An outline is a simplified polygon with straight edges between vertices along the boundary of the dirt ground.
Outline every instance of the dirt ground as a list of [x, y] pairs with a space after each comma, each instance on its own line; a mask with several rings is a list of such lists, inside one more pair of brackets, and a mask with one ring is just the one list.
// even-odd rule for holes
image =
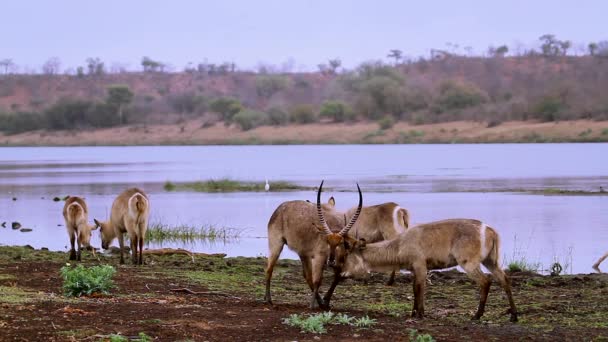
[[106, 129], [73, 131], [40, 131], [11, 135], [0, 134], [0, 144], [11, 146], [18, 145], [41, 146], [118, 145], [190, 145], [225, 144], [348, 144], [371, 143], [480, 143], [503, 142], [543, 142], [608, 141], [608, 121], [597, 122], [584, 120], [541, 123], [529, 122], [506, 122], [494, 127], [488, 128], [486, 122], [456, 122], [421, 125], [411, 125], [400, 121], [388, 130], [379, 130], [378, 124], [374, 122], [347, 124], [332, 124], [328, 123], [277, 127], [264, 126], [247, 131], [242, 131], [236, 126], [226, 127], [221, 123], [203, 129], [201, 120], [192, 120], [179, 125], [166, 125], [130, 126]]
[[[544, 340], [548, 341], [589, 340], [608, 340], [608, 274], [573, 275], [552, 277], [533, 274], [512, 274], [515, 300], [520, 312], [520, 323], [508, 323], [507, 303], [498, 286], [493, 284], [484, 317], [479, 322], [469, 321], [476, 308], [477, 290], [464, 275], [456, 271], [432, 273], [429, 277], [426, 300], [427, 317], [421, 321], [408, 318], [412, 300], [411, 279], [408, 274], [400, 274], [394, 287], [385, 286], [386, 275], [374, 275], [368, 282], [348, 280], [339, 286], [332, 301], [332, 311], [358, 316], [368, 315], [378, 322], [370, 328], [362, 329], [345, 326], [330, 326], [325, 334], [304, 333], [281, 322], [293, 313], [304, 314], [317, 312], [307, 308], [308, 296], [298, 262], [283, 260], [275, 271], [272, 286], [274, 306], [262, 303], [265, 258], [239, 258], [197, 257], [194, 263], [186, 256], [146, 256], [145, 266], [118, 265], [118, 258], [101, 256], [99, 260], [87, 253], [83, 257], [84, 265], [110, 264], [116, 267], [115, 288], [110, 295], [100, 297], [70, 298], [63, 296], [59, 269], [68, 261], [65, 253], [34, 250], [30, 248], [0, 246], [0, 341], [107, 341], [112, 333], [134, 338], [142, 332], [158, 341], [407, 341], [412, 330], [432, 335], [437, 341], [483, 341]], [[185, 288], [204, 294], [192, 294], [170, 290]], [[332, 275], [326, 271], [325, 289]]]

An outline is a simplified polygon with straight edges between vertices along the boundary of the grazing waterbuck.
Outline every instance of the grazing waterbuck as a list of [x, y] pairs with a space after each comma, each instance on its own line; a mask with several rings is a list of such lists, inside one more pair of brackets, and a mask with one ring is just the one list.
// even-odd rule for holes
[[[92, 233], [97, 227], [96, 225], [88, 225], [88, 209], [84, 199], [76, 196], [69, 196], [65, 201], [65, 202], [62, 212], [65, 222], [66, 229], [69, 236], [71, 246], [69, 260], [76, 260], [81, 261], [81, 247], [90, 248], [90, 240]], [[75, 250], [75, 241], [77, 244], [77, 253]]]
[[[409, 212], [405, 209], [400, 207], [397, 203], [391, 202], [381, 204], [363, 207], [357, 221], [351, 230], [351, 235], [355, 236], [359, 239], [363, 239], [368, 243], [372, 243], [391, 239], [404, 232], [409, 227], [410, 219]], [[387, 285], [393, 285], [395, 278], [395, 270], [393, 270], [390, 275]], [[356, 208], [352, 207], [345, 215], [350, 218], [356, 213]]]
[[390, 240], [369, 244], [345, 245], [338, 249], [338, 260], [344, 277], [364, 277], [371, 271], [385, 271], [397, 268], [410, 270], [414, 276], [413, 288], [414, 292], [414, 301], [412, 316], [422, 318], [424, 314], [424, 295], [427, 270], [442, 269], [459, 265], [464, 269], [468, 276], [480, 286], [480, 299], [477, 311], [472, 319], [479, 319], [483, 314], [492, 279], [481, 271], [480, 265], [484, 265], [500, 283], [507, 296], [510, 308], [510, 320], [515, 323], [518, 318], [511, 291], [510, 280], [498, 264], [500, 243], [498, 233], [492, 228], [477, 220], [469, 219], [451, 219], [414, 226]]
[[105, 222], [101, 222], [95, 219], [95, 223], [101, 227], [100, 231], [103, 249], [108, 249], [112, 241], [117, 237], [120, 245], [120, 263], [124, 264], [123, 250], [124, 248], [124, 241], [123, 234], [128, 232], [131, 246], [132, 260], [133, 264], [143, 265], [143, 246], [148, 222], [150, 207], [148, 198], [144, 191], [137, 188], [130, 188], [121, 193], [113, 202], [111, 212], [110, 219]]
[[[322, 273], [327, 263], [333, 264], [335, 260], [335, 247], [344, 240], [349, 238], [345, 235], [356, 221], [362, 206], [362, 196], [359, 188], [359, 206], [348, 225], [343, 224], [344, 214], [335, 211], [335, 201], [332, 196], [327, 204], [320, 204], [320, 197], [323, 181], [317, 195], [317, 206], [307, 201], [287, 201], [277, 207], [271, 217], [268, 224], [268, 236], [269, 250], [268, 263], [265, 273], [266, 290], [264, 299], [267, 303], [272, 304], [270, 289], [271, 280], [274, 267], [285, 245], [299, 255], [303, 269], [303, 275], [312, 293], [310, 304], [310, 308], [322, 307], [326, 309], [329, 305], [330, 298], [339, 278], [339, 274], [335, 274], [332, 290], [322, 299], [319, 294], [319, 289], [322, 279]], [[324, 212], [327, 219], [317, 222], [318, 212]]]

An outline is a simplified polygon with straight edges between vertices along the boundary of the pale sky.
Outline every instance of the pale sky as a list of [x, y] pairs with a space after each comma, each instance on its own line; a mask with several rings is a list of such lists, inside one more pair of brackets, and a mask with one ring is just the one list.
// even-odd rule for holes
[[99, 57], [109, 66], [119, 61], [130, 69], [139, 69], [142, 55], [169, 64], [179, 71], [189, 62], [207, 61], [217, 63], [233, 61], [241, 68], [253, 68], [261, 62], [279, 66], [292, 58], [295, 68], [313, 68], [331, 58], [341, 58], [344, 66], [351, 68], [366, 60], [384, 58], [390, 49], [401, 49], [407, 57], [427, 56], [431, 48], [445, 49], [447, 42], [457, 43], [461, 47], [470, 46], [476, 54], [485, 52], [490, 45], [501, 45], [534, 47], [542, 34], [551, 33], [562, 39], [572, 40], [575, 48], [586, 46], [589, 41], [608, 40], [608, 0], [575, 1], [535, 0], [494, 1], [490, 0], [419, 0], [415, 1], [383, 0], [225, 0], [219, 1], [185, 0], [167, 1], [113, 0], [97, 1], [75, 0], [5, 0], [0, 8], [0, 31], [2, 35], [0, 46], [0, 59], [10, 58], [21, 68], [39, 68], [50, 57], [60, 57], [63, 69], [84, 64], [87, 57]]

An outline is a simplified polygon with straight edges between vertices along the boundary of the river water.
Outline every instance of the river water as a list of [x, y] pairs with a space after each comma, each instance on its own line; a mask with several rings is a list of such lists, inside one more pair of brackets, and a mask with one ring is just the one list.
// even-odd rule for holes
[[[127, 187], [138, 186], [147, 191], [152, 205], [151, 220], [167, 224], [210, 225], [235, 228], [241, 231], [241, 238], [226, 241], [150, 244], [149, 247], [182, 247], [201, 252], [224, 252], [231, 256], [263, 256], [267, 254], [266, 225], [274, 209], [284, 201], [298, 199], [316, 200], [314, 191], [253, 193], [249, 192], [225, 193], [168, 192], [162, 188], [165, 181], [180, 182], [224, 178], [258, 182], [282, 180], [314, 187], [324, 178], [329, 189], [324, 197], [335, 196], [338, 209], [346, 209], [356, 204], [355, 181], [361, 184], [366, 205], [395, 201], [410, 211], [412, 223], [420, 223], [449, 218], [477, 218], [497, 229], [502, 239], [502, 263], [521, 258], [546, 270], [556, 259], [572, 273], [588, 273], [594, 261], [608, 249], [608, 196], [534, 195], [504, 190], [555, 188], [573, 190], [598, 191], [601, 185], [608, 190], [608, 144], [473, 144], [469, 145], [335, 145], [291, 146], [176, 146], [124, 147], [0, 147], [0, 222], [7, 221], [7, 228], [0, 228], [0, 245], [30, 245], [64, 251], [69, 243], [61, 213], [63, 202], [51, 201], [54, 196], [77, 195], [87, 198], [91, 218], [106, 219], [114, 197]], [[34, 230], [25, 234], [9, 227], [12, 220]], [[294, 258], [295, 254], [285, 250], [282, 257]], [[92, 244], [99, 247], [99, 237], [95, 233]]]

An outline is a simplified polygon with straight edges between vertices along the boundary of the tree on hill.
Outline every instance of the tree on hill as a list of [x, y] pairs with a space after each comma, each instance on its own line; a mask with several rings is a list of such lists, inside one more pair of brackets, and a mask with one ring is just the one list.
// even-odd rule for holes
[[123, 111], [124, 106], [128, 105], [132, 100], [134, 95], [127, 85], [112, 85], [107, 88], [108, 94], [106, 102], [116, 108], [119, 119], [120, 124], [124, 124]]
[[42, 69], [43, 74], [52, 75], [58, 74], [60, 69], [61, 63], [60, 59], [57, 57], [51, 57], [43, 64]]
[[146, 56], [144, 56], [141, 63], [144, 72], [163, 72], [166, 65], [158, 61], [155, 61], [150, 58]]
[[15, 64], [14, 64], [12, 59], [7, 58], [5, 59], [0, 60], [0, 68], [2, 68], [5, 75], [7, 74], [14, 68]]
[[387, 56], [389, 58], [394, 58], [395, 60], [395, 65], [399, 64], [399, 62], [402, 58], [402, 51], [397, 49], [392, 49]]

